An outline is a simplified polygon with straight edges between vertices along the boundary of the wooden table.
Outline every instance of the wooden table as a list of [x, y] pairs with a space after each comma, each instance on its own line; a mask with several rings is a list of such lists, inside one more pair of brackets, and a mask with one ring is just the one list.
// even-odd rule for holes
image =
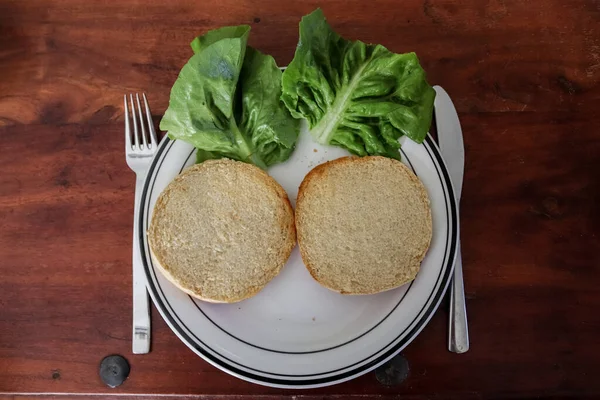
[[[300, 1], [261, 0], [177, 1], [0, 0], [0, 339], [0, 392], [9, 396], [20, 393], [73, 394], [177, 394], [269, 398], [298, 395], [320, 398], [324, 395], [342, 398], [376, 395], [407, 398], [591, 397], [600, 395], [600, 114], [600, 4], [593, 0], [543, 0], [532, 2], [509, 0]], [[462, 205], [462, 241], [471, 335], [471, 352], [460, 356], [446, 351], [447, 304], [443, 304], [421, 335], [403, 352], [410, 364], [410, 377], [400, 386], [383, 387], [372, 373], [342, 385], [307, 391], [286, 391], [249, 384], [215, 369], [186, 348], [153, 309], [153, 351], [148, 355], [130, 355], [131, 305], [131, 240], [134, 176], [126, 166], [123, 153], [123, 93], [145, 91], [149, 97], [157, 124], [167, 106], [170, 88], [191, 53], [188, 44], [193, 37], [217, 26], [246, 23], [252, 26], [250, 43], [285, 65], [294, 56], [299, 18], [321, 5], [335, 29], [345, 36], [382, 44], [396, 52], [417, 51], [431, 83], [442, 85], [453, 97], [463, 125], [467, 158]], [[133, 367], [129, 379], [115, 390], [104, 386], [97, 375], [100, 359], [114, 353], [125, 355]]]

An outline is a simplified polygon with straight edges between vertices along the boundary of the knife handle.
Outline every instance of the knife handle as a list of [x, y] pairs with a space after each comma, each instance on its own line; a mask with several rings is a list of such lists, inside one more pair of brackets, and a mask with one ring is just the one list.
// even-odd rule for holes
[[458, 253], [456, 258], [453, 278], [451, 288], [450, 310], [449, 321], [449, 335], [448, 348], [451, 352], [458, 353], [464, 353], [469, 350], [469, 340], [467, 320], [465, 295], [464, 288], [462, 265], [462, 259], [459, 241], [458, 246]]

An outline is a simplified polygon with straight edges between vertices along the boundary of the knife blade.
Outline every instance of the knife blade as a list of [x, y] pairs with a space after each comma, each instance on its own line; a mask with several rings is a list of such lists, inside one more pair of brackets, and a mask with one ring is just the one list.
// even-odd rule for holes
[[460, 202], [463, 181], [465, 157], [462, 131], [456, 110], [447, 92], [441, 86], [435, 86], [436, 96], [434, 104], [435, 114], [438, 136], [438, 143], [443, 157], [446, 163], [453, 185], [456, 199]]
[[[445, 161], [452, 181], [457, 205], [460, 201], [463, 182], [465, 158], [463, 137], [460, 122], [455, 108], [452, 101], [446, 91], [441, 86], [435, 86], [436, 96], [434, 103], [434, 109], [440, 150]], [[462, 266], [462, 260], [459, 237], [457, 248], [457, 254], [454, 267], [454, 274], [451, 289], [448, 347], [450, 351], [457, 353], [463, 353], [469, 350], [469, 340]]]

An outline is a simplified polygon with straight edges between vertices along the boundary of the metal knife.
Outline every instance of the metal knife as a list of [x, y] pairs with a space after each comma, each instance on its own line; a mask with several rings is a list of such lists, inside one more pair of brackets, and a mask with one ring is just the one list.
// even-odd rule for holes
[[[453, 183], [455, 197], [458, 205], [460, 201], [463, 180], [465, 155], [462, 131], [456, 110], [447, 92], [441, 86], [435, 86], [436, 95], [434, 106], [439, 146]], [[460, 241], [459, 237], [453, 278], [451, 286], [448, 349], [456, 353], [463, 353], [469, 350], [469, 340], [465, 298]]]

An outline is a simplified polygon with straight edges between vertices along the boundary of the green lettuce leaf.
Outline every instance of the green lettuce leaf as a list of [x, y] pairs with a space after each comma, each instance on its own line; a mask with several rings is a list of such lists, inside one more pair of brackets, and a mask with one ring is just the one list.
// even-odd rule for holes
[[403, 134], [420, 144], [424, 140], [431, 123], [435, 92], [426, 80], [425, 73], [414, 53], [396, 54], [379, 45], [366, 44], [360, 41], [347, 41], [332, 30], [326, 21], [322, 11], [318, 9], [303, 18], [300, 24], [300, 37], [294, 58], [282, 75], [282, 99], [294, 118], [304, 118], [308, 120], [314, 140], [321, 144], [339, 145], [360, 156], [377, 155], [400, 158], [398, 140]]
[[247, 25], [240, 25], [238, 26], [228, 26], [209, 31], [205, 35], [197, 37], [190, 43], [190, 45], [194, 53], [199, 53], [208, 46], [222, 39], [231, 38], [241, 38], [248, 35], [251, 27]]
[[277, 66], [273, 57], [267, 56], [248, 46], [240, 78], [242, 106], [241, 126], [243, 132], [250, 132], [251, 147], [257, 151], [267, 166], [287, 160], [292, 153], [299, 134], [300, 122], [292, 117], [280, 98], [282, 91], [281, 86], [282, 72]]
[[247, 46], [247, 40], [250, 28], [246, 26], [220, 28], [196, 39], [190, 44], [195, 53], [183, 68], [171, 91], [169, 106], [159, 127], [168, 132], [170, 137], [188, 142], [198, 148], [197, 162], [224, 157], [251, 163], [263, 168], [286, 160], [292, 152], [299, 133], [299, 122], [291, 116], [281, 101], [281, 73], [273, 58]]

